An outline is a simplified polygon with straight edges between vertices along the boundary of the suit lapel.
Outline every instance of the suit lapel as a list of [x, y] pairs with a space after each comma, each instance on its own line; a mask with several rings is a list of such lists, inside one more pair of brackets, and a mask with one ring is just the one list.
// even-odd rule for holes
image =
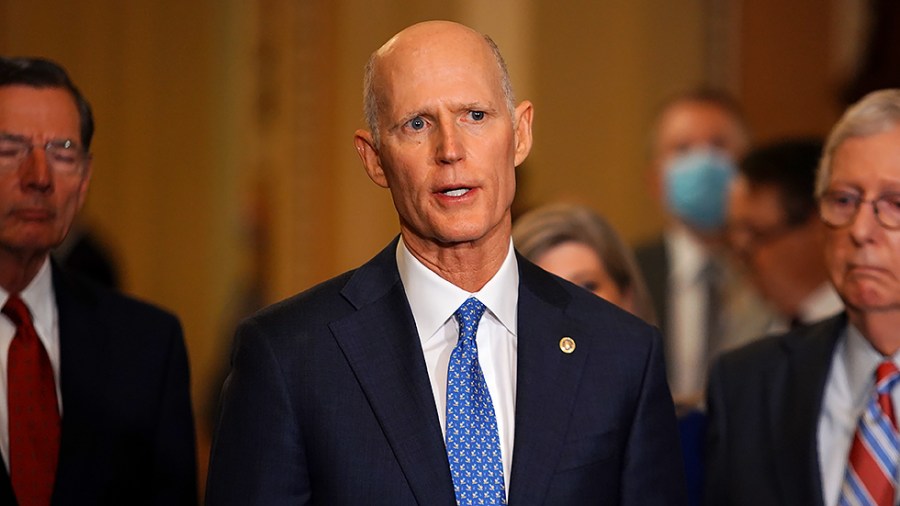
[[63, 404], [61, 440], [61, 450], [55, 488], [55, 496], [66, 496], [68, 490], [88, 490], [92, 488], [86, 483], [103, 478], [85, 473], [85, 469], [97, 469], [91, 462], [92, 456], [102, 451], [103, 441], [93, 440], [98, 431], [85, 429], [96, 425], [97, 412], [90, 407], [102, 398], [108, 367], [106, 358], [107, 352], [107, 331], [96, 317], [96, 295], [67, 276], [65, 272], [54, 267], [54, 288], [58, 305], [61, 360], [60, 372]]
[[[515, 437], [509, 499], [510, 504], [542, 504], [563, 447], [568, 423], [586, 358], [590, 352], [588, 339], [579, 340], [579, 331], [563, 313], [570, 296], [547, 275], [520, 257], [520, 283], [518, 309], [517, 388], [516, 398]], [[576, 341], [577, 349], [576, 353], [564, 354], [560, 349], [560, 338], [570, 336]]]
[[813, 327], [802, 329], [800, 334], [787, 338], [784, 351], [788, 354], [786, 376], [783, 381], [787, 388], [783, 396], [772, 395], [769, 410], [770, 431], [773, 443], [773, 455], [780, 455], [774, 460], [776, 476], [786, 504], [808, 504], [821, 506], [823, 502], [817, 438], [818, 424], [825, 388], [835, 346], [846, 321], [841, 315]]
[[349, 280], [342, 293], [358, 311], [332, 323], [330, 327], [370, 404], [419, 504], [452, 504], [455, 500], [449, 465], [434, 465], [430, 463], [447, 463], [447, 457], [420, 341], [395, 263], [396, 241], [359, 270]]

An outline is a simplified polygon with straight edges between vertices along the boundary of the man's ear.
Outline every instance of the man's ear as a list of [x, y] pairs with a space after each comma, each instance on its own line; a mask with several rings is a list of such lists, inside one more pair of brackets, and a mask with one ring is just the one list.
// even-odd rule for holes
[[354, 144], [358, 154], [370, 179], [379, 186], [385, 188], [389, 187], [381, 162], [378, 150], [370, 131], [360, 129], [355, 132], [354, 139]]
[[533, 107], [532, 103], [526, 100], [519, 104], [516, 108], [514, 118], [515, 142], [516, 142], [515, 151], [515, 166], [519, 166], [527, 157], [532, 146], [532, 129]]

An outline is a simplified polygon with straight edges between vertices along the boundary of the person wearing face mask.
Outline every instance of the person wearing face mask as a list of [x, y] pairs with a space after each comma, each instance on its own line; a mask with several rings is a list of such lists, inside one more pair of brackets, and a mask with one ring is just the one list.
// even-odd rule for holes
[[686, 406], [698, 406], [704, 388], [707, 364], [720, 351], [743, 343], [764, 333], [771, 317], [764, 304], [726, 259], [724, 247], [728, 189], [736, 173], [735, 165], [749, 147], [749, 133], [742, 111], [734, 98], [719, 90], [697, 89], [677, 95], [665, 102], [656, 116], [651, 133], [651, 184], [665, 214], [666, 226], [661, 236], [637, 246], [635, 251], [639, 266], [646, 275], [650, 292], [666, 342], [666, 359], [670, 386], [677, 403]]

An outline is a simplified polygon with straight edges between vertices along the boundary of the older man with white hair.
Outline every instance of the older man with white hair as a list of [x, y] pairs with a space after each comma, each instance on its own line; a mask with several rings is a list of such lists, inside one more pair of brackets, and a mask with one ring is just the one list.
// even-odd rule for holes
[[830, 278], [847, 311], [821, 323], [757, 342], [723, 356], [711, 370], [708, 395], [710, 421], [707, 502], [716, 505], [896, 505], [898, 500], [897, 473], [900, 441], [896, 422], [900, 393], [896, 385], [900, 376], [900, 144], [900, 88], [873, 92], [849, 109], [833, 129], [826, 144], [817, 177], [816, 191], [821, 219], [826, 226], [825, 256]]

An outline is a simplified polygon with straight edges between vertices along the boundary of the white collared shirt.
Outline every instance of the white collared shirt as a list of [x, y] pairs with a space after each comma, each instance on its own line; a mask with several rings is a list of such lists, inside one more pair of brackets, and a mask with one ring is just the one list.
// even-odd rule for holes
[[498, 271], [479, 292], [470, 293], [454, 285], [430, 270], [410, 253], [401, 238], [397, 246], [396, 259], [400, 275], [422, 344], [426, 364], [442, 431], [446, 439], [446, 403], [447, 379], [450, 356], [459, 339], [458, 324], [452, 314], [470, 297], [477, 297], [487, 308], [478, 328], [476, 338], [479, 359], [491, 397], [497, 420], [506, 491], [508, 496], [513, 449], [516, 382], [517, 323], [519, 272], [511, 240], [506, 258]]
[[[830, 282], [826, 281], [809, 295], [804, 300], [800, 305], [797, 312], [797, 316], [802, 324], [809, 324], [817, 322], [833, 316], [845, 309], [843, 303], [833, 286]], [[767, 333], [781, 333], [790, 329], [790, 323], [784, 316], [775, 318]]]
[[[60, 344], [57, 306], [53, 289], [51, 264], [48, 257], [35, 277], [19, 295], [31, 313], [35, 330], [48, 355], [54, 374], [60, 413], [62, 413], [62, 400], [60, 384]], [[6, 316], [0, 316], [0, 451], [4, 462], [9, 470], [9, 433], [7, 369], [9, 348], [15, 335], [16, 327]], [[0, 307], [5, 305], [10, 294], [0, 286]]]
[[[824, 501], [825, 506], [833, 506], [837, 504], [844, 477], [853, 438], [861, 415], [874, 390], [874, 376], [878, 365], [885, 359], [862, 335], [853, 325], [848, 325], [836, 346], [825, 390], [818, 425], [817, 440]], [[890, 394], [896, 415], [900, 406], [900, 387], [895, 387]], [[890, 359], [900, 368], [900, 357], [896, 354]]]
[[700, 244], [683, 229], [679, 227], [666, 231], [665, 239], [667, 243], [670, 256], [670, 287], [667, 304], [669, 310], [667, 336], [670, 361], [667, 366], [670, 371], [670, 387], [674, 397], [696, 397], [703, 390], [705, 382], [707, 343], [706, 314], [708, 305], [706, 281], [703, 277], [703, 270], [708, 261], [708, 255]]

